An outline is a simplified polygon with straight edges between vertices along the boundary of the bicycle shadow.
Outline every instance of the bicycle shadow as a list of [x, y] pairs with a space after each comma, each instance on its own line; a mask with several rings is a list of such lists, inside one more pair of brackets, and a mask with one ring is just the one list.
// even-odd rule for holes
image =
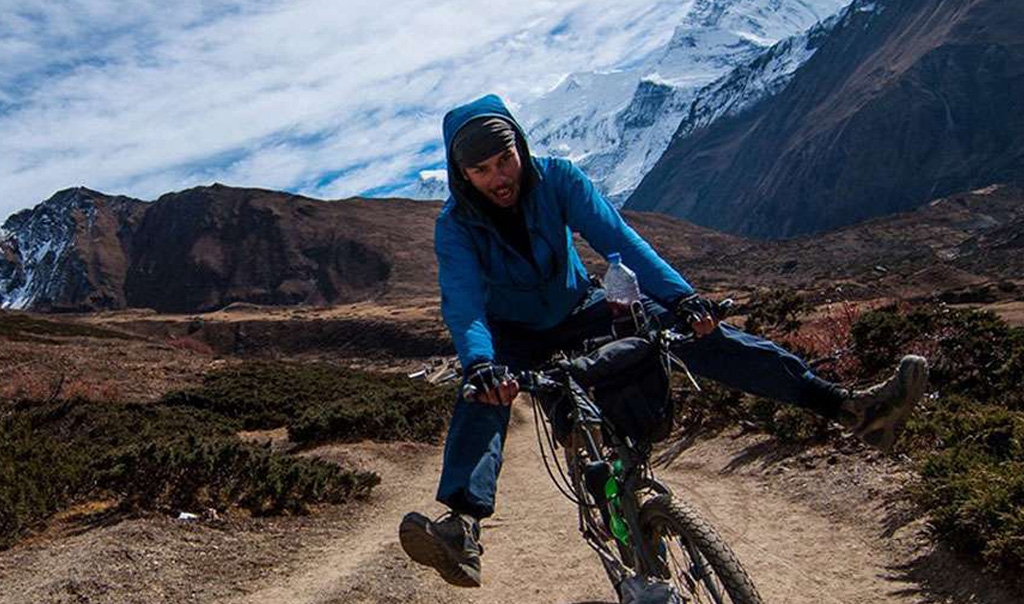
[[[894, 584], [890, 594], [896, 598], [927, 602], [985, 602], [989, 604], [1018, 604], [1024, 601], [1024, 579], [1010, 579], [1011, 585], [992, 580], [992, 575], [982, 569], [977, 560], [961, 556], [941, 545], [934, 545], [924, 549], [910, 560], [886, 565], [879, 576]], [[816, 441], [788, 442], [767, 436], [762, 440], [752, 443], [733, 453], [727, 464], [719, 470], [720, 474], [727, 475], [755, 465], [763, 469], [795, 461], [811, 463], [811, 467], [837, 454], [850, 454], [861, 450], [865, 446], [851, 438], [832, 442], [829, 451], [813, 450], [822, 443]], [[922, 516], [920, 510], [907, 503], [909, 495], [903, 489], [881, 496], [880, 506], [888, 511], [882, 520], [878, 536], [884, 541], [911, 539], [911, 531], [927, 530], [921, 526]], [[709, 434], [696, 435], [691, 433], [676, 435], [657, 457], [658, 463], [670, 463]], [[740, 432], [735, 436], [742, 436], [748, 432]], [[712, 436], [723, 435], [721, 430]]]

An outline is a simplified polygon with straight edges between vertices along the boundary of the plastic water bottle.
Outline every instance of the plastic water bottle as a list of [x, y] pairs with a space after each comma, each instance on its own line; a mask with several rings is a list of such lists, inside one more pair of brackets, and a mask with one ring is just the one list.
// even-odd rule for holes
[[622, 263], [620, 253], [613, 253], [608, 255], [609, 266], [604, 276], [603, 282], [606, 292], [606, 298], [611, 308], [613, 320], [613, 332], [618, 337], [634, 334], [641, 330], [646, 323], [640, 298], [640, 293], [638, 281], [634, 272]]

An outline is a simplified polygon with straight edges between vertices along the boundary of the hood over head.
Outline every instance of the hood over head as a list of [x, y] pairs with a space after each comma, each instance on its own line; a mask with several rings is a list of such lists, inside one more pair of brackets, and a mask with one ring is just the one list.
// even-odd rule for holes
[[490, 203], [463, 175], [454, 158], [452, 147], [458, 133], [469, 122], [479, 118], [498, 117], [507, 121], [513, 126], [516, 136], [516, 146], [522, 162], [523, 170], [522, 181], [520, 185], [520, 204], [524, 200], [539, 178], [539, 174], [535, 166], [522, 129], [498, 95], [490, 94], [452, 109], [445, 116], [443, 122], [443, 132], [445, 144], [449, 189], [458, 209], [478, 218], [485, 218], [486, 214], [481, 204]]

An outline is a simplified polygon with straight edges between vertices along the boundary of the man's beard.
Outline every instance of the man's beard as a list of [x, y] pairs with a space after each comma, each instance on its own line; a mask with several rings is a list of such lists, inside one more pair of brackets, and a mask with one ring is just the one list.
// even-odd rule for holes
[[512, 183], [507, 186], [497, 188], [490, 191], [490, 200], [497, 205], [501, 207], [511, 207], [517, 203], [519, 195], [519, 187], [518, 183]]

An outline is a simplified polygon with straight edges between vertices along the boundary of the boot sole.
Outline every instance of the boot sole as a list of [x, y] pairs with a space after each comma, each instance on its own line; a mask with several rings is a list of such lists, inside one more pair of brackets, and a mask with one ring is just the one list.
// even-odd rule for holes
[[399, 536], [401, 545], [409, 557], [415, 562], [435, 569], [447, 583], [461, 587], [480, 587], [479, 575], [471, 568], [467, 568], [457, 561], [457, 555], [436, 536], [431, 532], [429, 519], [418, 514], [410, 514], [405, 517], [400, 525]]

